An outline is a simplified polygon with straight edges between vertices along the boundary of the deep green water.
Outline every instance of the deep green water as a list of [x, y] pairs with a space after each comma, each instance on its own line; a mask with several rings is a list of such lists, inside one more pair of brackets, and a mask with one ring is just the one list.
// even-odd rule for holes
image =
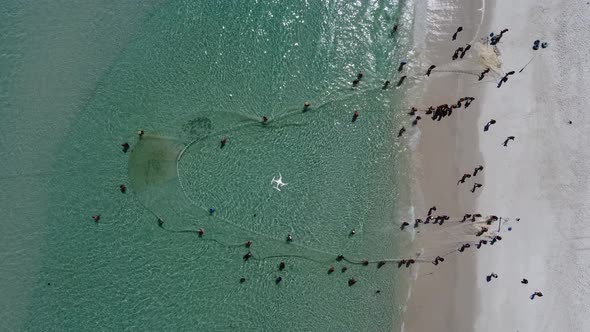
[[[408, 48], [407, 30], [392, 38], [389, 31], [394, 22], [409, 25], [407, 4], [390, 1], [325, 1], [321, 2], [241, 1], [182, 1], [104, 4], [55, 2], [50, 4], [7, 2], [2, 5], [0, 69], [2, 198], [0, 203], [5, 220], [1, 238], [0, 330], [54, 330], [345, 331], [389, 331], [399, 329], [401, 310], [406, 292], [404, 276], [393, 264], [364, 266], [333, 260], [340, 253], [353, 261], [397, 258], [397, 251], [408, 242], [399, 234], [397, 219], [407, 211], [398, 197], [403, 189], [403, 155], [394, 139], [397, 129], [397, 107], [404, 90], [380, 90], [384, 80], [398, 81], [397, 64]], [[271, 179], [280, 173], [288, 184], [279, 192], [272, 188]], [[351, 82], [361, 70], [365, 75], [358, 89], [351, 90]], [[249, 239], [254, 257], [245, 263], [242, 259]], [[121, 152], [120, 144], [127, 141], [133, 146], [127, 154]], [[135, 134], [139, 128], [147, 132], [140, 142]], [[302, 112], [304, 100], [313, 103], [308, 112]], [[219, 139], [227, 135], [228, 144], [220, 149]], [[362, 114], [355, 123], [350, 122], [355, 110]], [[193, 232], [201, 227], [206, 233], [202, 239]], [[90, 218], [94, 213], [102, 216], [98, 225]], [[121, 182], [128, 186], [126, 195], [119, 192]], [[350, 288], [346, 282], [353, 277], [359, 282]], [[266, 126], [259, 122], [264, 114], [270, 119]], [[287, 263], [284, 271], [277, 271], [280, 261]], [[286, 244], [286, 234], [292, 234], [294, 241]], [[328, 267], [334, 266], [337, 271], [329, 276]]]

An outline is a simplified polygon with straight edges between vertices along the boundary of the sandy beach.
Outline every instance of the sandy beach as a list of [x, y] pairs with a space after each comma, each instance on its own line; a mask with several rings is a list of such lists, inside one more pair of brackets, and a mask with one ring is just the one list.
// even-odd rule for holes
[[[589, 268], [581, 263], [590, 256], [590, 231], [581, 217], [590, 200], [588, 188], [589, 151], [583, 146], [590, 128], [583, 106], [588, 104], [588, 82], [583, 79], [589, 71], [588, 61], [580, 54], [586, 49], [575, 41], [587, 40], [590, 33], [585, 28], [590, 6], [586, 1], [525, 1], [513, 2], [498, 0], [463, 7], [452, 16], [443, 16], [450, 24], [445, 24], [434, 5], [428, 4], [428, 24], [440, 30], [426, 29], [424, 48], [432, 47], [449, 57], [457, 46], [449, 40], [459, 22], [464, 27], [465, 37], [480, 30], [478, 38], [505, 28], [510, 29], [499, 45], [504, 73], [513, 70], [517, 73], [500, 89], [496, 88], [497, 79], [486, 79], [479, 83], [474, 76], [450, 73], [435, 75], [425, 85], [424, 96], [417, 107], [450, 103], [462, 96], [473, 96], [477, 98], [471, 108], [436, 123], [428, 119], [420, 124], [421, 141], [414, 155], [416, 166], [416, 218], [424, 217], [430, 205], [436, 205], [443, 214], [458, 216], [476, 211], [486, 215], [495, 214], [512, 220], [512, 232], [501, 232], [504, 240], [494, 246], [450, 256], [444, 264], [419, 267], [406, 314], [405, 331], [582, 331], [590, 329], [590, 323], [583, 316], [589, 305], [583, 301], [590, 293], [587, 277]], [[416, 247], [426, 254], [446, 248], [458, 238], [451, 232], [425, 232], [417, 236]], [[473, 195], [466, 186], [455, 186], [456, 180], [480, 163], [486, 168], [477, 182], [484, 184], [480, 191]], [[531, 50], [535, 39], [548, 42], [547, 49]], [[421, 61], [448, 62], [427, 52]], [[487, 132], [483, 132], [483, 127], [492, 118], [498, 122]], [[493, 272], [500, 276], [488, 283], [484, 277]], [[531, 300], [529, 295], [538, 290], [545, 296]], [[516, 136], [505, 148], [501, 143], [509, 136]], [[484, 15], [481, 26], [477, 20], [477, 12]], [[439, 40], [444, 31], [449, 36], [448, 40]], [[521, 284], [521, 278], [528, 278], [529, 284]], [[532, 57], [530, 65], [519, 72]], [[514, 224], [514, 218], [522, 219]]]

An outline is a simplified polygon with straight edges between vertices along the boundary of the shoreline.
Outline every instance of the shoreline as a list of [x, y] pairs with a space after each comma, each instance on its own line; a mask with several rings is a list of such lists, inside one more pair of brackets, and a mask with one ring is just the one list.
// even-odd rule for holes
[[[466, 109], [456, 110], [453, 115], [437, 123], [426, 117], [419, 124], [421, 138], [411, 158], [415, 167], [412, 176], [412, 198], [416, 211], [416, 218], [424, 219], [430, 206], [436, 206], [438, 214], [459, 217], [467, 211], [475, 211], [477, 194], [470, 193], [466, 184], [458, 186], [454, 182], [465, 172], [469, 172], [483, 160], [479, 150], [477, 124], [480, 114], [481, 95], [477, 86], [471, 85], [472, 78], [458, 73], [436, 73], [436, 68], [432, 75], [422, 82], [421, 95], [415, 105], [418, 109], [424, 109], [431, 105], [450, 104], [462, 97], [473, 96], [477, 99]], [[476, 317], [464, 313], [477, 312], [477, 302], [474, 296], [475, 289], [476, 261], [474, 255], [467, 252], [461, 255], [449, 255], [443, 264], [436, 266], [428, 264], [420, 266], [413, 273], [412, 295], [408, 302], [404, 325], [407, 332], [432, 330], [457, 332], [471, 331]], [[483, 28], [480, 24], [488, 19], [492, 12], [488, 10], [476, 16], [484, 1], [467, 6], [456, 0], [449, 0], [455, 12], [450, 13], [438, 8], [421, 8], [427, 17], [436, 17], [438, 21], [431, 20], [423, 32], [424, 44], [420, 62], [425, 71], [430, 64], [445, 64], [451, 62], [450, 58], [454, 50], [463, 44], [477, 40]], [[423, 226], [417, 229], [416, 240], [410, 253], [423, 252], [424, 257], [433, 258], [440, 251], [452, 247], [452, 238]], [[450, 38], [459, 24], [464, 29], [454, 43]], [[427, 320], [423, 315], [424, 311], [428, 316]], [[440, 16], [440, 9], [445, 14]]]

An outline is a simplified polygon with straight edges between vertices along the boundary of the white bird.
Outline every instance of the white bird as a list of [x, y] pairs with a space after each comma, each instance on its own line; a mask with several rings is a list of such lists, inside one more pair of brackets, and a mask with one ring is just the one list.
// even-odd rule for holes
[[271, 181], [271, 184], [275, 184], [275, 186], [273, 186], [273, 188], [279, 191], [281, 191], [280, 187], [288, 185], [288, 183], [284, 183], [282, 180], [282, 175], [279, 173], [278, 179], [275, 175]]

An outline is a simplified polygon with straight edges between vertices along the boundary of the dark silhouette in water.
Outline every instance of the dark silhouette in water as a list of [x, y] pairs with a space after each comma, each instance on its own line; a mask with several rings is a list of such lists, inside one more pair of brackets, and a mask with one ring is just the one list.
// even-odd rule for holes
[[342, 266], [341, 273], [342, 273], [346, 272], [348, 268], [345, 266], [343, 268]]
[[402, 127], [398, 133], [398, 136], [396, 137], [401, 137], [406, 130], [405, 127]]
[[491, 119], [484, 127], [484, 132], [487, 132], [490, 128], [490, 126], [496, 123], [496, 120], [495, 119]]
[[221, 140], [220, 143], [220, 147], [222, 148], [226, 145], [227, 141], [227, 137], [224, 136]]
[[484, 70], [480, 75], [478, 81], [484, 80], [483, 79], [486, 73], [487, 74], [490, 70], [490, 68], [488, 68]]
[[401, 61], [399, 66], [398, 68], [398, 72], [400, 72], [404, 69], [402, 68], [408, 63], [405, 61]]
[[139, 130], [138, 133], [139, 138], [140, 140], [143, 136], [144, 134], [144, 131], [143, 130]]
[[246, 278], [242, 278], [244, 277], [240, 278], [240, 283], [244, 283], [246, 280]]
[[280, 271], [284, 270], [285, 266], [286, 266], [284, 262], [280, 262], [279, 267], [279, 271]]
[[305, 112], [309, 110], [309, 108], [311, 105], [309, 101], [306, 101], [304, 104], [303, 112]]
[[398, 82], [397, 85], [398, 87], [401, 86], [406, 78], [406, 76], [402, 76]]
[[356, 279], [352, 278], [351, 277], [348, 281], [348, 285], [351, 286], [352, 286], [357, 282]]
[[360, 115], [358, 111], [355, 111], [352, 118], [352, 122], [355, 122], [359, 116]]
[[507, 147], [507, 145], [510, 140], [514, 141], [515, 137], [516, 136], [510, 136], [503, 142], [503, 146]]
[[436, 68], [436, 65], [431, 65], [428, 69], [426, 73], [426, 76], [430, 76], [431, 73], [434, 68]]
[[407, 222], [403, 222], [401, 225], [400, 229], [402, 230], [406, 229], [404, 228], [410, 224]]
[[387, 263], [384, 261], [380, 261], [379, 263], [378, 261], [377, 268], [379, 269], [385, 265]]
[[119, 186], [121, 193], [126, 193], [126, 188], [125, 184], [122, 184]]
[[122, 144], [121, 143], [122, 149], [122, 151], [125, 153], [127, 153], [128, 149], [129, 151], [130, 145], [126, 142]]
[[334, 268], [332, 265], [328, 270], [328, 274], [332, 274], [334, 272]]
[[249, 250], [243, 257], [244, 262], [245, 261], [248, 261], [252, 256], [252, 254]]
[[283, 278], [279, 276], [279, 277], [276, 278], [275, 283], [278, 284], [281, 282], [282, 282]]
[[100, 220], [100, 215], [93, 215], [92, 218], [97, 224]]
[[474, 193], [476, 189], [482, 187], [482, 184], [476, 183], [474, 183], [474, 185], [472, 189], [471, 190], [472, 193]]
[[262, 122], [263, 124], [267, 124], [268, 120], [268, 117], [267, 116], [263, 116], [262, 118]]
[[386, 90], [389, 86], [390, 85], [390, 81], [388, 80], [386, 81], [385, 81], [383, 86], [382, 89], [382, 90]]
[[455, 41], [457, 37], [457, 34], [463, 30], [462, 26], [459, 26], [456, 31], [452, 36], [452, 40]]
[[413, 120], [412, 125], [412, 126], [416, 126], [418, 123], [418, 122], [421, 118], [422, 117], [418, 116]]
[[465, 181], [466, 179], [471, 177], [471, 174], [464, 174], [458, 182], [457, 185], [464, 183], [465, 183]]
[[484, 167], [482, 165], [478, 165], [480, 166], [477, 166], [474, 170], [473, 176], [476, 176], [479, 171], [483, 171]]

